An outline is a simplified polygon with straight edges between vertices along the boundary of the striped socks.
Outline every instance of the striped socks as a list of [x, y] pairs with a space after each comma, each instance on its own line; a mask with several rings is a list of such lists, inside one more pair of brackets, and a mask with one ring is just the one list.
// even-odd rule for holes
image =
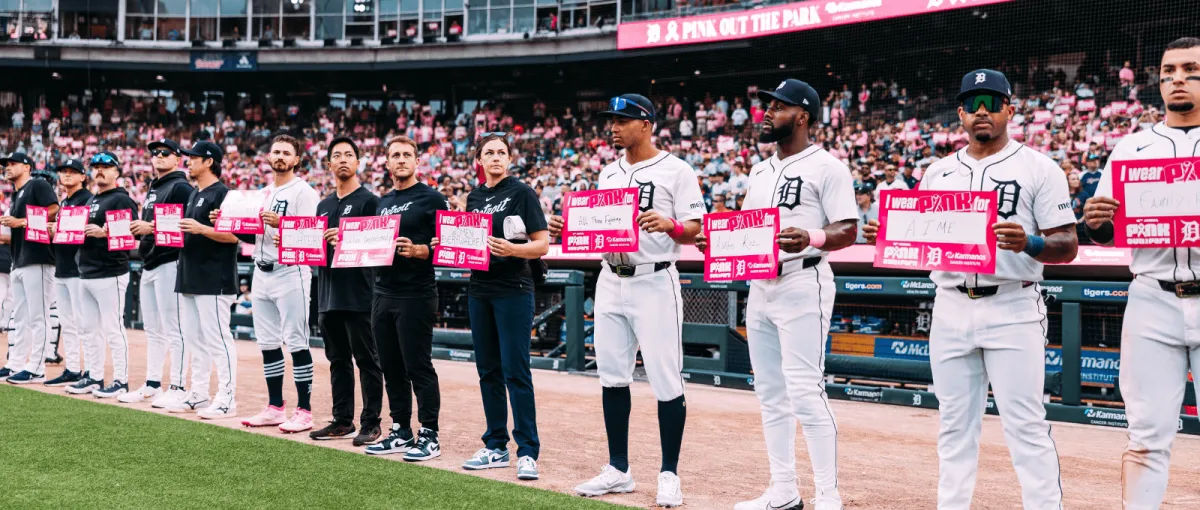
[[264, 371], [264, 375], [266, 379], [269, 396], [269, 406], [282, 407], [284, 404], [282, 390], [285, 367], [284, 355], [282, 349], [276, 349], [266, 350], [262, 351]]
[[311, 405], [310, 401], [313, 373], [313, 363], [310, 349], [303, 350], [291, 353], [293, 362], [293, 376], [297, 390], [298, 400], [298, 408], [311, 411]]

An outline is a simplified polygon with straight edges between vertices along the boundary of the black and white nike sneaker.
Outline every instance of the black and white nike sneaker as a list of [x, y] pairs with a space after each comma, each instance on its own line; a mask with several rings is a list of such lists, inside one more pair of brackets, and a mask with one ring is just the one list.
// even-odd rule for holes
[[369, 445], [364, 450], [366, 454], [376, 455], [407, 454], [416, 443], [412, 430], [407, 428], [402, 428], [397, 424], [393, 424], [389, 435], [383, 440], [375, 444]]
[[404, 461], [416, 462], [429, 460], [440, 456], [441, 454], [437, 431], [432, 430], [425, 428], [421, 428], [415, 444], [404, 456]]
[[91, 378], [89, 372], [85, 372], [77, 383], [67, 386], [65, 391], [70, 394], [78, 395], [89, 394], [95, 390], [104, 387], [104, 381]]
[[94, 390], [92, 393], [95, 398], [115, 398], [128, 392], [128, 384], [123, 381], [113, 381], [113, 383], [106, 387]]

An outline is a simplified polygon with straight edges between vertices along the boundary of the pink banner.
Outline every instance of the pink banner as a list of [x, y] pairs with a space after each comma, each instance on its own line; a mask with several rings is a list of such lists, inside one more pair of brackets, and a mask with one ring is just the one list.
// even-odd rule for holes
[[78, 245], [83, 244], [85, 237], [85, 229], [89, 212], [88, 206], [77, 206], [75, 207], [65, 207], [61, 208], [57, 216], [55, 231], [55, 235], [52, 242], [56, 244], [73, 245]]
[[1180, 158], [1113, 162], [1113, 197], [1121, 204], [1114, 216], [1114, 245], [1119, 247], [1142, 248], [1200, 247], [1200, 204], [1195, 199], [1200, 193], [1200, 157]]
[[705, 259], [705, 280], [713, 281], [773, 279], [778, 276], [779, 251], [776, 237], [779, 231], [779, 212], [778, 208], [705, 214], [703, 222], [704, 235], [709, 239], [708, 255]]
[[994, 274], [997, 243], [993, 227], [997, 218], [997, 192], [910, 191], [904, 190], [888, 190], [881, 193], [880, 230], [876, 245], [874, 267], [919, 270], [934, 270]]
[[948, 140], [949, 134], [944, 132], [936, 132], [932, 134], [932, 139], [935, 145], [940, 146], [946, 144]]
[[1112, 113], [1120, 115], [1125, 114], [1128, 107], [1130, 103], [1123, 101], [1114, 102], [1109, 105], [1109, 108], [1111, 108]]
[[27, 241], [50, 244], [50, 239], [48, 229], [48, 208], [29, 205], [26, 208], [26, 216], [25, 239]]
[[1060, 103], [1060, 104], [1056, 105], [1054, 109], [1053, 113], [1057, 115], [1064, 115], [1070, 113], [1070, 105]]
[[1006, 2], [1010, 0], [855, 0], [831, 1], [817, 0], [748, 10], [738, 10], [706, 15], [622, 23], [618, 25], [617, 44], [620, 50], [724, 41], [759, 37], [913, 15], [930, 13]]
[[488, 270], [490, 262], [490, 251], [486, 240], [491, 232], [491, 215], [486, 213], [478, 213], [438, 210], [436, 217], [436, 235], [440, 241], [434, 252], [434, 265], [476, 270]]
[[132, 234], [130, 228], [132, 217], [132, 211], [128, 209], [123, 210], [107, 211], [105, 214], [106, 220], [108, 251], [126, 251], [135, 249], [137, 245], [137, 241]]
[[638, 214], [637, 200], [638, 188], [621, 188], [604, 190], [592, 190], [568, 193], [564, 196], [563, 217], [564, 228], [561, 236], [564, 248], [569, 253], [622, 253], [639, 251], [639, 229], [635, 221]]
[[217, 232], [240, 234], [264, 234], [263, 224], [259, 215], [263, 209], [263, 203], [268, 194], [265, 190], [230, 190], [221, 205], [220, 214], [214, 227]]
[[388, 266], [392, 264], [396, 250], [394, 242], [398, 234], [400, 215], [342, 218], [339, 223], [338, 242], [334, 257], [332, 268]]
[[1076, 96], [1072, 95], [1066, 95], [1061, 97], [1060, 97], [1057, 104], [1065, 105], [1070, 106], [1074, 106], [1076, 103]]
[[1090, 112], [1096, 110], [1096, 104], [1094, 99], [1082, 99], [1084, 100], [1079, 100], [1076, 106], [1076, 110], [1080, 112]]
[[277, 258], [281, 264], [292, 265], [325, 266], [327, 253], [327, 244], [324, 240], [324, 234], [328, 224], [328, 218], [324, 216], [310, 217], [304, 217], [282, 216], [280, 220], [280, 239]]
[[155, 218], [154, 228], [155, 234], [155, 242], [156, 246], [183, 248], [183, 234], [179, 225], [183, 215], [183, 204], [154, 204]]
[[1052, 120], [1053, 115], [1050, 111], [1044, 110], [1039, 110], [1034, 112], [1033, 121], [1039, 123], [1046, 123]]

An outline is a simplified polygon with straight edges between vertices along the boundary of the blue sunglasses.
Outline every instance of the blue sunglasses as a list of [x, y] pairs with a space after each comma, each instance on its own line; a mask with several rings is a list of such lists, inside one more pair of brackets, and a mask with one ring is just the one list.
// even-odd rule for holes
[[89, 166], [102, 165], [117, 166], [117, 161], [113, 156], [106, 154], [97, 154], [90, 159]]
[[610, 111], [624, 111], [628, 106], [633, 106], [640, 110], [649, 116], [650, 112], [645, 108], [635, 102], [630, 101], [622, 97], [615, 97], [610, 100]]
[[481, 138], [486, 137], [492, 136], [507, 137], [508, 133], [506, 132], [500, 131], [496, 131], [498, 132], [490, 132], [482, 133], [480, 136]]

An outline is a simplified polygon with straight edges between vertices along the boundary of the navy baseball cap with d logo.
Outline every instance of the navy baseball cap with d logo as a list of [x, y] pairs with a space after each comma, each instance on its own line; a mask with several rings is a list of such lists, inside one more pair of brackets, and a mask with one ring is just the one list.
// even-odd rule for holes
[[805, 82], [795, 79], [786, 79], [777, 86], [773, 91], [767, 90], [760, 90], [757, 97], [765, 103], [770, 103], [773, 99], [792, 106], [799, 106], [810, 114], [811, 123], [815, 123], [819, 119], [821, 104], [818, 94], [814, 88]]
[[1007, 98], [1012, 97], [1012, 90], [1008, 80], [1003, 73], [988, 69], [980, 69], [966, 74], [962, 79], [960, 91], [955, 100], [961, 101], [966, 97], [971, 95], [986, 94], [998, 95]]
[[652, 102], [645, 97], [637, 94], [624, 94], [620, 96], [612, 98], [609, 103], [609, 110], [600, 112], [598, 115], [603, 116], [616, 116], [642, 120], [655, 121], [655, 108]]

